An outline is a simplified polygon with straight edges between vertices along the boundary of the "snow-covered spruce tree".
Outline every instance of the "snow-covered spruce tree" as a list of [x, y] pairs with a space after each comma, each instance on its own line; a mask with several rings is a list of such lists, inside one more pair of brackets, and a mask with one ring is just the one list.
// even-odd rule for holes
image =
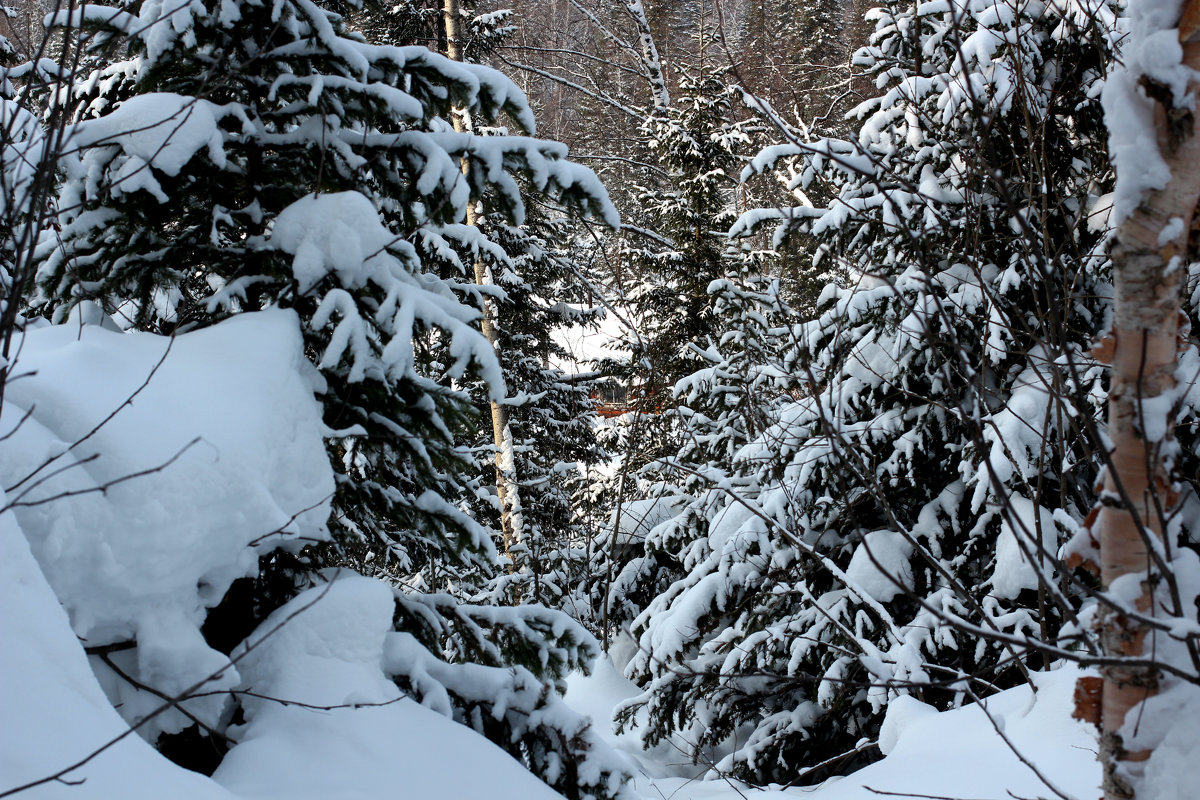
[[1102, 371], [1088, 356], [1091, 339], [1106, 324], [1101, 231], [1088, 224], [1092, 201], [1110, 179], [1097, 93], [1112, 54], [1112, 7], [957, 0], [943, 5], [892, 3], [873, 13], [877, 31], [855, 61], [875, 78], [880, 95], [857, 109], [862, 124], [856, 140], [785, 144], [762, 153], [754, 167], [787, 169], [800, 189], [826, 180], [834, 199], [827, 206], [756, 211], [743, 219], [743, 229], [773, 218], [822, 240], [821, 257], [845, 277], [824, 290], [819, 318], [791, 329], [792, 346], [773, 363], [804, 380], [804, 396], [774, 413], [772, 426], [736, 454], [731, 469], [739, 479], [714, 482], [705, 535], [683, 558], [689, 573], [654, 600], [632, 626], [641, 646], [627, 670], [646, 690], [623, 710], [628, 720], [640, 706], [648, 713], [647, 741], [681, 733], [695, 758], [717, 758], [717, 768], [756, 781], [810, 781], [863, 764], [889, 698], [909, 692], [941, 708], [964, 700], [964, 685], [981, 692], [1012, 683], [1042, 660], [1029, 652], [964, 630], [991, 631], [1052, 640], [1071, 604], [1050, 580], [1052, 554], [1090, 508], [1096, 458], [1079, 426], [1096, 417]]
[[779, 355], [792, 345], [788, 325], [797, 316], [782, 298], [779, 278], [770, 277], [777, 263], [771, 254], [748, 251], [727, 256], [728, 270], [725, 276], [710, 283], [707, 291], [713, 299], [716, 335], [707, 348], [694, 344], [691, 350], [703, 360], [704, 366], [678, 381], [672, 390], [685, 433], [683, 445], [672, 461], [693, 471], [730, 465], [742, 448], [763, 433], [773, 421], [773, 412], [782, 398], [800, 385], [799, 377], [781, 368]]
[[57, 194], [59, 176], [54, 166], [64, 146], [61, 138], [67, 121], [62, 106], [46, 101], [65, 86], [64, 69], [46, 56], [46, 43], [37, 45], [21, 35], [20, 24], [14, 27], [16, 8], [0, 9], [0, 30], [8, 30], [13, 39], [0, 34], [0, 399], [3, 395], [20, 342], [14, 339], [24, 324], [23, 315], [30, 279], [36, 268], [35, 253], [40, 234], [55, 222], [52, 198]]
[[[683, 72], [671, 105], [656, 107], [642, 127], [657, 166], [658, 184], [641, 189], [641, 214], [622, 254], [628, 277], [624, 292], [632, 327], [624, 332], [625, 361], [605, 366], [626, 388], [629, 412], [602, 431], [601, 441], [607, 451], [620, 455], [620, 464], [606, 493], [614, 507], [630, 501], [632, 509], [614, 508], [595, 569], [599, 582], [600, 621], [608, 636], [634, 616], [666, 581], [659, 569], [641, 557], [648, 512], [659, 502], [673, 507], [679, 504], [686, 478], [673, 469], [663, 470], [661, 460], [677, 457], [686, 435], [673, 392], [676, 381], [708, 365], [706, 354], [720, 336], [713, 313], [718, 300], [709, 290], [712, 282], [742, 275], [748, 265], [747, 254], [730, 245], [727, 230], [736, 218], [736, 173], [745, 162], [739, 155], [749, 137], [740, 125], [730, 122], [733, 104], [719, 72], [705, 66]], [[616, 580], [631, 556], [637, 556], [640, 588]], [[658, 567], [671, 569], [669, 558]]]
[[[37, 169], [45, 156], [47, 138], [37, 117], [30, 111], [28, 92], [18, 92], [9, 76], [9, 68], [0, 67], [0, 304], [0, 324], [5, 332], [4, 352], [8, 354], [15, 318], [21, 304], [20, 280], [14, 285], [14, 275], [28, 274], [31, 264], [33, 238], [40, 226], [38, 205], [53, 193], [53, 178], [49, 171]], [[12, 45], [0, 35], [0, 61], [13, 54]], [[0, 376], [7, 375], [6, 366], [0, 369]]]
[[643, 127], [656, 161], [665, 176], [662, 186], [644, 188], [640, 199], [645, 215], [641, 225], [653, 233], [625, 251], [634, 285], [627, 293], [638, 330], [637, 341], [628, 344], [632, 352], [630, 372], [653, 393], [669, 392], [676, 380], [696, 370], [702, 360], [686, 346], [691, 342], [706, 343], [713, 333], [713, 299], [708, 292], [709, 283], [727, 274], [728, 231], [736, 217], [733, 199], [737, 172], [742, 166], [737, 153], [747, 136], [729, 122], [731, 107], [727, 90], [716, 73], [703, 69], [684, 72], [674, 105], [653, 110]]
[[[725, 501], [724, 491], [753, 491], [759, 477], [752, 471], [736, 472], [730, 468], [739, 451], [769, 429], [779, 406], [801, 382], [798, 377], [780, 368], [778, 354], [789, 346], [787, 322], [796, 318], [780, 297], [779, 281], [752, 274], [732, 274], [709, 285], [715, 300], [714, 319], [724, 332], [707, 347], [693, 349], [708, 365], [678, 381], [673, 390], [680, 445], [677, 454], [665, 458], [648, 471], [658, 479], [644, 494], [659, 501], [653, 512], [642, 516], [633, 548], [626, 548], [609, 592], [609, 621], [615, 625], [628, 625], [676, 582], [687, 575], [691, 565], [707, 555], [709, 520]], [[721, 491], [711, 491], [715, 482], [723, 487]], [[639, 513], [637, 504], [631, 510], [635, 516]]]
[[[567, 359], [557, 335], [565, 329], [593, 323], [599, 311], [591, 306], [591, 291], [574, 262], [577, 258], [575, 221], [558, 210], [534, 206], [520, 226], [507, 223], [498, 215], [479, 215], [475, 226], [490, 246], [476, 250], [435, 245], [422, 258], [427, 265], [440, 265], [445, 275], [462, 277], [477, 267], [487, 281], [474, 292], [471, 302], [481, 308], [487, 299], [496, 356], [503, 372], [512, 441], [512, 474], [517, 482], [520, 505], [509, 510], [515, 517], [517, 537], [507, 542], [501, 518], [501, 501], [496, 485], [494, 420], [489, 414], [489, 386], [481, 379], [459, 382], [472, 398], [478, 413], [456, 432], [462, 447], [474, 457], [473, 479], [464, 500], [473, 519], [482, 524], [503, 553], [502, 570], [456, 576], [456, 586], [445, 588], [476, 601], [504, 604], [539, 603], [566, 609], [577, 618], [586, 616], [579, 603], [580, 572], [586, 559], [586, 536], [576, 510], [575, 495], [582, 490], [580, 468], [605, 458], [596, 440], [592, 379], [567, 375], [553, 364]], [[435, 346], [430, 353], [441, 363], [449, 362], [447, 349]]]
[[660, 475], [634, 481], [639, 469], [678, 452], [681, 434], [673, 408], [672, 390], [676, 381], [703, 366], [705, 361], [691, 346], [692, 342], [706, 348], [714, 339], [713, 298], [708, 291], [709, 284], [737, 268], [741, 255], [730, 250], [726, 232], [735, 218], [735, 174], [742, 165], [737, 152], [747, 138], [738, 125], [730, 124], [731, 108], [728, 92], [715, 72], [705, 68], [684, 71], [673, 104], [655, 107], [642, 127], [657, 166], [656, 185], [641, 187], [639, 214], [621, 255], [626, 278], [621, 288], [632, 326], [623, 332], [625, 357], [604, 367], [628, 392], [627, 403], [633, 412], [603, 432], [602, 441], [607, 451], [622, 454], [620, 500], [639, 498], [647, 492], [660, 492]]
[[83, 301], [95, 302], [127, 328], [178, 332], [274, 304], [297, 310], [324, 411], [338, 481], [332, 522], [341, 552], [268, 557], [253, 585], [229, 594], [208, 634], [231, 647], [299, 587], [322, 579], [316, 568], [357, 552], [390, 562], [389, 574], [415, 576], [409, 587], [396, 591], [396, 625], [419, 643], [396, 682], [488, 736], [569, 797], [608, 797], [622, 792], [623, 772], [589, 756], [595, 740], [586, 723], [560, 706], [552, 686], [596, 652], [588, 634], [560, 614], [536, 607], [506, 610], [463, 604], [435, 590], [455, 586], [456, 575], [489, 575], [496, 567], [496, 551], [487, 531], [460, 508], [469, 484], [470, 456], [454, 440], [472, 416], [469, 398], [449, 385], [476, 373], [496, 391], [504, 385], [495, 355], [476, 327], [477, 313], [462, 301], [470, 287], [426, 270], [420, 255], [433, 251], [478, 253], [496, 246], [462, 221], [467, 203], [478, 202], [515, 223], [525, 211], [517, 176], [534, 192], [548, 194], [583, 212], [612, 217], [604, 191], [589, 172], [566, 161], [560, 145], [522, 136], [477, 137], [454, 132], [448, 121], [452, 104], [490, 121], [503, 112], [514, 127], [532, 131], [532, 116], [519, 89], [492, 69], [456, 64], [421, 47], [376, 46], [347, 31], [339, 14], [308, 0], [284, 0], [265, 6], [254, 2], [195, 3], [166, 11], [155, 1], [110, 8], [87, 7], [74, 16], [128, 39], [127, 57], [81, 76], [72, 94], [79, 120], [73, 129], [74, 156], [63, 161], [62, 231], [45, 239], [38, 281], [43, 307], [58, 320]]

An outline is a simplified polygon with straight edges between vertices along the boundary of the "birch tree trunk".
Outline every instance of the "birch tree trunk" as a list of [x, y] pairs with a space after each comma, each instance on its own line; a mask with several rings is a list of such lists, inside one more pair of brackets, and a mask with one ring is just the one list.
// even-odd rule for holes
[[627, 0], [626, 8], [637, 29], [641, 51], [641, 60], [652, 91], [654, 106], [661, 109], [670, 107], [671, 102], [660, 56], [641, 0]]
[[[1146, 192], [1137, 207], [1120, 223], [1112, 252], [1115, 297], [1114, 338], [1108, 428], [1112, 442], [1111, 467], [1106, 471], [1099, 525], [1102, 585], [1111, 598], [1149, 617], [1157, 614], [1152, 594], [1165, 565], [1160, 553], [1165, 519], [1176, 501], [1164, 463], [1173, 446], [1170, 394], [1175, 389], [1182, 287], [1187, 273], [1188, 237], [1200, 189], [1200, 136], [1195, 135], [1191, 115], [1169, 89], [1143, 75], [1121, 76], [1136, 82], [1144, 96], [1154, 99], [1154, 122], [1158, 151], [1171, 175], [1164, 185]], [[1134, 707], [1158, 691], [1159, 670], [1152, 666], [1111, 666], [1103, 669], [1101, 761], [1104, 765], [1104, 789], [1107, 800], [1129, 800], [1135, 797], [1137, 780], [1149, 751], [1130, 752], [1124, 745], [1122, 727]], [[1108, 609], [1101, 620], [1101, 640], [1107, 656], [1140, 658], [1154, 656], [1151, 628], [1129, 615]], [[1180, 33], [1184, 66], [1200, 67], [1200, 39], [1185, 23]], [[1185, 16], [1194, 15], [1200, 0], [1188, 0]], [[1121, 186], [1123, 162], [1117, 161], [1118, 193]], [[1197, 98], [1197, 84], [1188, 84], [1187, 96]], [[1110, 117], [1109, 125], [1124, 124]]]
[[[505, 552], [510, 558], [510, 569], [512, 569], [512, 548], [524, 539], [523, 511], [518, 487], [515, 457], [515, 445], [508, 406], [492, 399], [490, 406], [495, 452], [496, 489], [501, 508], [501, 522]], [[459, 62], [463, 60], [461, 37], [459, 0], [444, 0], [444, 11], [448, 58]], [[496, 311], [494, 300], [485, 297], [480, 329], [499, 360], [501, 355], [495, 321]], [[482, 286], [494, 284], [487, 264], [477, 259], [474, 263], [475, 284]], [[465, 113], [452, 115], [455, 131], [469, 132], [471, 128], [470, 118]], [[478, 226], [478, 214], [475, 203], [468, 203], [466, 223], [473, 227]], [[469, 164], [464, 158], [462, 168], [465, 175]]]

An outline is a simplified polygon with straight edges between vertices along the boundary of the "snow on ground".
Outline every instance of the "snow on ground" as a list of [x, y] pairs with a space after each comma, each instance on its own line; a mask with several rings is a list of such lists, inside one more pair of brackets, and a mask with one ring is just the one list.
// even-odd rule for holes
[[600, 662], [591, 676], [572, 675], [568, 683], [567, 703], [597, 720], [608, 741], [639, 768], [636, 790], [646, 798], [690, 800], [741, 800], [745, 798], [804, 798], [808, 800], [877, 800], [882, 796], [871, 789], [912, 795], [997, 800], [1013, 797], [1052, 797], [1056, 796], [1011, 750], [995, 729], [999, 727], [1022, 755], [1031, 761], [1056, 787], [1075, 798], [1093, 798], [1099, 795], [1100, 769], [1096, 759], [1096, 736], [1085, 724], [1072, 719], [1074, 685], [1080, 671], [1070, 666], [1034, 675], [1038, 690], [1036, 697], [1028, 686], [1012, 689], [986, 700], [987, 714], [976, 705], [940, 713], [913, 698], [891, 705], [881, 740], [886, 758], [847, 777], [831, 779], [818, 787], [755, 789], [736, 782], [688, 777], [704, 771], [686, 763], [666, 744], [647, 754], [641, 751], [635, 733], [614, 734], [603, 722], [612, 707], [639, 692], [636, 687], [619, 674], [609, 661]]
[[[651, 788], [661, 779], [690, 778], [698, 776], [704, 771], [679, 756], [679, 751], [666, 742], [649, 751], [643, 749], [635, 732], [615, 733], [610, 722], [616, 704], [640, 692], [636, 686], [617, 671], [609, 657], [602, 656], [596, 663], [590, 676], [574, 673], [568, 679], [567, 704], [580, 713], [590, 717], [601, 739], [623, 756], [630, 770], [637, 776], [638, 783], [636, 787], [642, 795], [655, 796]], [[621, 644], [631, 647], [635, 645], [627, 638]]]

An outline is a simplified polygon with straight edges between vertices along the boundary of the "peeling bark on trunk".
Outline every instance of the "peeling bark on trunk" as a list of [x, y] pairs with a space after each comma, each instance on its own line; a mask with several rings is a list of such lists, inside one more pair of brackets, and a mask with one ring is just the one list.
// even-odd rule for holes
[[[1112, 467], [1105, 472], [1103, 506], [1099, 519], [1102, 582], [1106, 592], [1122, 576], [1140, 576], [1140, 587], [1126, 585], [1120, 595], [1142, 612], [1153, 615], [1152, 589], [1158, 569], [1153, 553], [1154, 539], [1162, 539], [1165, 516], [1176, 502], [1163, 463], [1164, 448], [1172, 439], [1170, 413], [1164, 405], [1145, 402], [1175, 389], [1182, 286], [1186, 273], [1188, 231], [1200, 192], [1200, 138], [1188, 127], [1168, 123], [1168, 109], [1159, 107], [1156, 121], [1159, 151], [1172, 173], [1167, 187], [1147, 194], [1138, 208], [1119, 227], [1113, 252], [1115, 302], [1114, 345], [1109, 401], [1109, 434], [1113, 443]], [[1132, 708], [1157, 692], [1159, 671], [1152, 667], [1110, 667], [1103, 669], [1101, 760], [1104, 766], [1104, 789], [1107, 800], [1131, 800], [1136, 793], [1127, 776], [1136, 777], [1150, 752], [1128, 752], [1119, 731]], [[1146, 625], [1117, 612], [1107, 610], [1101, 621], [1101, 640], [1107, 656], [1152, 656], [1151, 631]], [[1185, 64], [1200, 66], [1200, 46], [1183, 33]], [[1196, 97], [1198, 86], [1192, 84], [1188, 93]], [[1188, 7], [1200, 5], [1200, 0], [1189, 0]], [[1155, 442], [1154, 431], [1166, 432]]]
[[[495, 452], [496, 489], [501, 508], [501, 521], [505, 554], [510, 557], [510, 569], [512, 569], [512, 550], [523, 538], [522, 508], [517, 480], [514, 443], [508, 407], [492, 399], [490, 406]], [[460, 63], [462, 59], [459, 0], [444, 0], [444, 10], [448, 57]], [[493, 302], [485, 297], [480, 325], [482, 333], [499, 359], [498, 333], [495, 326], [496, 310]], [[494, 284], [488, 266], [478, 259], [474, 263], [474, 276], [476, 284], [481, 286]], [[465, 113], [453, 115], [453, 123], [456, 130], [463, 133], [470, 130], [469, 118]], [[467, 207], [467, 225], [477, 227], [478, 215], [474, 202]], [[468, 164], [465, 158], [462, 163], [462, 171], [467, 174]]]

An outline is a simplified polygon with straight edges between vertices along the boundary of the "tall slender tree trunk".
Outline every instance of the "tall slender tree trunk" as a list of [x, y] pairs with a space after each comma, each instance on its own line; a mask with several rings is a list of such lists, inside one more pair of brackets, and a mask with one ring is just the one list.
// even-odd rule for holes
[[[1163, 461], [1173, 443], [1170, 403], [1164, 401], [1176, 387], [1182, 286], [1186, 275], [1188, 236], [1200, 191], [1200, 136], [1195, 135], [1189, 115], [1166, 87], [1157, 87], [1143, 76], [1128, 75], [1123, 80], [1137, 80], [1147, 96], [1155, 98], [1157, 149], [1171, 171], [1166, 186], [1145, 193], [1139, 206], [1120, 223], [1112, 253], [1115, 285], [1114, 350], [1109, 397], [1109, 435], [1112, 441], [1112, 463], [1105, 476], [1103, 505], [1099, 520], [1102, 584], [1111, 596], [1149, 617], [1156, 614], [1153, 592], [1163, 568], [1161, 545], [1165, 518], [1176, 502]], [[1150, 752], [1127, 750], [1122, 729], [1132, 709], [1158, 691], [1159, 671], [1153, 666], [1111, 666], [1103, 669], [1101, 759], [1104, 764], [1104, 789], [1107, 800], [1134, 799], [1137, 779]], [[1101, 619], [1101, 640], [1107, 656], [1153, 657], [1152, 629], [1129, 615], [1109, 610]], [[1181, 33], [1185, 65], [1200, 67], [1200, 45], [1186, 28]], [[1186, 12], [1194, 15], [1200, 0], [1188, 0]], [[1196, 99], [1198, 86], [1188, 85], [1188, 94]], [[1118, 162], [1118, 188], [1123, 178]]]
[[[524, 540], [523, 512], [518, 485], [515, 455], [515, 445], [508, 406], [492, 399], [490, 406], [495, 451], [496, 490], [501, 507], [501, 521], [505, 552], [510, 558], [510, 570], [513, 547]], [[455, 61], [463, 61], [461, 41], [459, 0], [443, 0], [448, 57]], [[496, 309], [494, 301], [485, 296], [480, 328], [499, 360], [501, 355], [496, 324]], [[477, 286], [493, 285], [489, 268], [480, 259], [474, 261], [474, 275]], [[453, 115], [454, 128], [460, 132], [469, 132], [471, 128], [470, 118], [465, 113]], [[475, 203], [469, 203], [467, 209], [467, 224], [473, 227], [478, 225], [478, 214]], [[470, 166], [464, 158], [462, 168], [465, 176]]]

